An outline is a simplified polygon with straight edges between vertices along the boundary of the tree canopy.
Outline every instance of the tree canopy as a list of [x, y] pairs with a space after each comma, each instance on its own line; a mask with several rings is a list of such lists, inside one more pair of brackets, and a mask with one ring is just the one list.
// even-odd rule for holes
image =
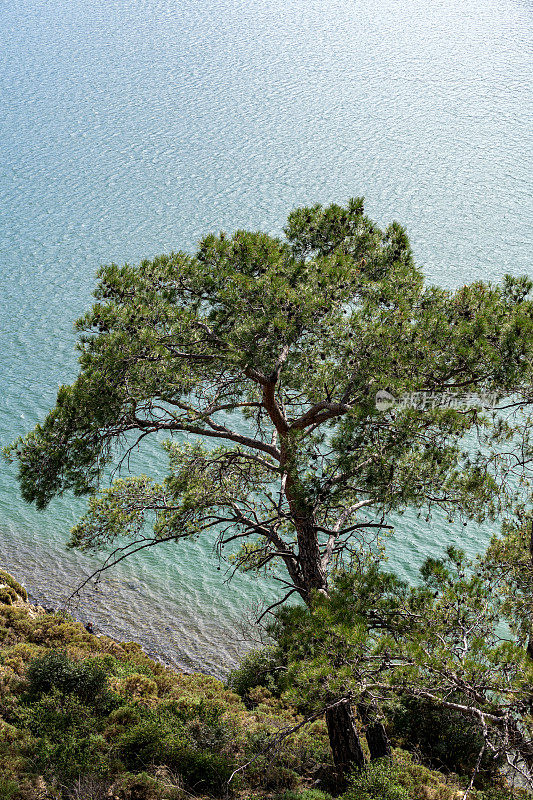
[[[500, 286], [479, 282], [451, 291], [427, 285], [414, 262], [406, 231], [396, 222], [382, 230], [366, 216], [361, 198], [340, 205], [303, 207], [290, 213], [282, 239], [250, 231], [205, 236], [194, 255], [177, 252], [132, 266], [111, 264], [100, 269], [93, 308], [78, 321], [80, 374], [72, 385], [59, 388], [56, 406], [35, 430], [8, 447], [8, 457], [18, 460], [22, 496], [43, 510], [54, 495], [68, 491], [91, 495], [88, 512], [72, 532], [72, 544], [85, 549], [111, 547], [117, 557], [158, 542], [212, 532], [221, 553], [229, 553], [243, 569], [260, 569], [284, 563], [285, 597], [296, 592], [309, 604], [315, 591], [327, 593], [330, 570], [359, 557], [362, 546], [390, 525], [390, 513], [412, 506], [426, 515], [430, 537], [430, 515], [435, 507], [460, 520], [494, 518], [519, 500], [521, 490], [511, 473], [526, 479], [532, 456], [529, 416], [533, 365], [533, 305], [530, 279], [506, 277]], [[98, 492], [107, 467], [117, 457], [125, 466], [129, 454], [143, 439], [167, 432], [168, 474], [164, 476], [125, 476]], [[474, 404], [452, 407], [443, 400], [452, 394], [473, 392], [506, 400], [507, 418], [498, 417]], [[425, 407], [393, 403], [381, 411], [374, 401], [379, 390], [400, 399], [412, 392], [425, 393]]]

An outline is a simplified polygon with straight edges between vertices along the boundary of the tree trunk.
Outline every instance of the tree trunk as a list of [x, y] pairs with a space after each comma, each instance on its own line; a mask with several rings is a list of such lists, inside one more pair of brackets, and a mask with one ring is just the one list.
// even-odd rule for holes
[[[312, 592], [318, 592], [327, 597], [328, 593], [327, 573], [322, 564], [317, 526], [313, 511], [305, 501], [303, 488], [297, 476], [291, 469], [287, 467], [285, 492], [296, 531], [298, 549], [299, 593], [310, 608], [312, 604]], [[339, 775], [339, 786], [344, 786], [347, 773], [355, 767], [361, 769], [366, 763], [356, 726], [354, 716], [349, 701], [344, 701], [326, 711], [326, 722], [333, 759]], [[290, 463], [290, 454], [287, 449], [287, 439], [281, 432], [281, 463], [284, 467]]]
[[372, 718], [372, 709], [368, 704], [362, 703], [357, 706], [359, 715], [365, 727], [365, 735], [369, 749], [370, 755], [370, 759], [373, 760], [380, 758], [391, 757], [391, 752], [390, 743], [383, 724], [378, 720]]
[[355, 767], [359, 769], [363, 768], [366, 762], [357, 731], [354, 716], [349, 701], [346, 700], [331, 708], [326, 711], [326, 721], [333, 758], [335, 764], [343, 779], [349, 771]]
[[[314, 590], [327, 595], [328, 591], [327, 577], [321, 565], [321, 557], [318, 539], [318, 532], [314, 519], [311, 517], [307, 519], [298, 519], [295, 524], [297, 536], [299, 560], [304, 584], [307, 590]], [[309, 600], [305, 601], [309, 604]]]

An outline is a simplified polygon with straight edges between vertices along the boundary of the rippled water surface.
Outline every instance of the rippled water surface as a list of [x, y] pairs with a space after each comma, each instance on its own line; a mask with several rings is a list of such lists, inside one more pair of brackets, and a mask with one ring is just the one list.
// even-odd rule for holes
[[[11, 0], [0, 4], [0, 264], [2, 303], [0, 313], [0, 439], [3, 445], [33, 426], [54, 402], [58, 382], [69, 382], [76, 370], [72, 321], [89, 305], [95, 270], [100, 263], [133, 261], [172, 249], [191, 249], [205, 231], [243, 227], [279, 233], [289, 210], [300, 203], [344, 201], [351, 196], [365, 194], [368, 212], [383, 224], [395, 218], [408, 227], [417, 260], [430, 280], [450, 287], [479, 278], [498, 280], [506, 272], [531, 274], [531, 64], [533, 32], [530, 4], [516, 0], [232, 0], [178, 1], [162, 0]], [[177, 664], [223, 674], [240, 650], [238, 623], [247, 607], [272, 595], [272, 586], [241, 576], [228, 585], [206, 540], [189, 545], [161, 548], [116, 569], [95, 593], [80, 603], [79, 615], [117, 637], [137, 639], [148, 649]], [[0, 562], [28, 583], [35, 596], [56, 605], [98, 561], [64, 551], [68, 531], [84, 506], [70, 497], [58, 500], [42, 515], [21, 503], [11, 468], [3, 466], [0, 478]], [[437, 552], [452, 533], [436, 523], [429, 529], [407, 514], [400, 521], [392, 561], [400, 573], [412, 576], [424, 554]], [[467, 529], [460, 540], [472, 553], [482, 548], [490, 531]], [[165, 464], [156, 446], [143, 456], [143, 470], [159, 472]]]

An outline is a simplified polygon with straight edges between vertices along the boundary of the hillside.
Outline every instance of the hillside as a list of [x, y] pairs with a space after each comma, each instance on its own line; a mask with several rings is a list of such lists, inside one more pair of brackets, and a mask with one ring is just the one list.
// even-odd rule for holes
[[[268, 747], [280, 730], [298, 725], [303, 720], [296, 708], [261, 685], [246, 692], [246, 701], [214, 678], [200, 674], [184, 676], [149, 658], [137, 644], [95, 636], [67, 615], [46, 613], [44, 609], [28, 604], [26, 590], [5, 572], [0, 572], [0, 798], [7, 800], [104, 800], [191, 800], [195, 798], [232, 797], [244, 800], [329, 800], [335, 787], [326, 727], [321, 719], [299, 729], [272, 748]], [[380, 765], [355, 778], [351, 789], [343, 795], [344, 800], [460, 800], [468, 778], [427, 769], [405, 750], [395, 749], [393, 763]], [[475, 800], [498, 800], [512, 796], [505, 789], [487, 788], [469, 794]]]

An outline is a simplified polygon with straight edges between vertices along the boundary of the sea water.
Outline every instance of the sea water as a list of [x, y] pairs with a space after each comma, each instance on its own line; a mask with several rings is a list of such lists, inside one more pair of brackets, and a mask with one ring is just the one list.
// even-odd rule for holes
[[[0, 3], [0, 442], [5, 445], [34, 426], [54, 403], [58, 383], [70, 382], [77, 372], [72, 323], [90, 304], [96, 268], [102, 263], [140, 260], [173, 249], [192, 250], [205, 232], [249, 227], [279, 234], [289, 211], [297, 205], [346, 201], [350, 196], [365, 195], [367, 212], [383, 226], [395, 218], [408, 227], [417, 262], [431, 281], [449, 287], [482, 278], [497, 281], [507, 272], [530, 274], [532, 113], [531, 104], [533, 28], [530, 3], [518, 0], [185, 0], [12, 0]], [[240, 575], [228, 582], [208, 540], [157, 547], [107, 573], [99, 588], [81, 600], [77, 614], [111, 635], [141, 642], [146, 649], [175, 664], [223, 675], [244, 647], [241, 626], [255, 606], [277, 595], [273, 582]], [[65, 551], [69, 528], [83, 512], [84, 502], [65, 495], [40, 514], [21, 501], [12, 468], [3, 464], [0, 477], [0, 563], [28, 585], [34, 597], [55, 607], [100, 563], [98, 558]], [[491, 527], [458, 529], [407, 514], [399, 519], [389, 562], [402, 576], [413, 579], [424, 556], [437, 554], [452, 539], [474, 554], [485, 547]], [[161, 476], [166, 464], [157, 444], [143, 454], [143, 471]]]

